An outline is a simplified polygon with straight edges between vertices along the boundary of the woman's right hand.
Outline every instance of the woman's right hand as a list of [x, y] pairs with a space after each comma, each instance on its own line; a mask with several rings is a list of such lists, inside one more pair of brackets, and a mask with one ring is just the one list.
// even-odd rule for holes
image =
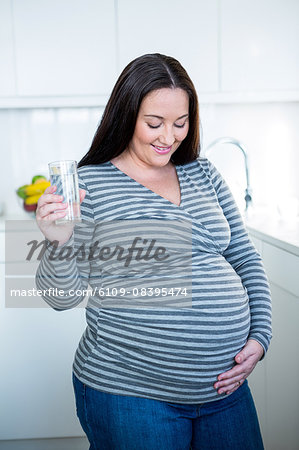
[[[56, 225], [55, 220], [62, 218], [66, 215], [67, 204], [63, 203], [63, 196], [55, 194], [56, 186], [49, 186], [41, 196], [38, 201], [36, 212], [36, 218], [38, 226], [46, 238], [50, 241], [57, 240], [60, 246], [69, 240], [73, 232], [74, 225], [71, 221], [70, 223]], [[82, 203], [86, 193], [86, 191], [80, 189], [80, 203]]]

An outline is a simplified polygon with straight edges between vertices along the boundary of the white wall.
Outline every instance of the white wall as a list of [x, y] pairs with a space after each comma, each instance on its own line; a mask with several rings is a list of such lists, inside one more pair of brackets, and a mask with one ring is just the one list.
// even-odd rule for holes
[[42, 109], [0, 110], [0, 175], [1, 181], [0, 202], [5, 203], [5, 214], [22, 214], [22, 204], [15, 194], [15, 189], [24, 184], [29, 184], [33, 174], [43, 174], [48, 175], [48, 162], [60, 159], [74, 159], [79, 161], [89, 148], [92, 138], [102, 114], [102, 108], [88, 109]]
[[[298, 146], [299, 142], [299, 103], [266, 103], [211, 105], [204, 105], [201, 109], [203, 133], [203, 148], [216, 138], [222, 136], [232, 136], [242, 141], [246, 147], [249, 155], [250, 175], [254, 206], [267, 208], [269, 212], [274, 213], [291, 197], [299, 198], [299, 184], [298, 180], [299, 160]], [[209, 156], [221, 170], [224, 176], [232, 185], [240, 179], [239, 190], [233, 192], [236, 197], [239, 191], [244, 196], [245, 181], [244, 176], [244, 163], [240, 153], [228, 145], [221, 144], [210, 151]]]

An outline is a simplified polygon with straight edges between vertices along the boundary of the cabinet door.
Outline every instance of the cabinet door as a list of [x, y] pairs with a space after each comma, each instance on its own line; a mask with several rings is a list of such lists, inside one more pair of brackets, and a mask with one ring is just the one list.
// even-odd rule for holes
[[[49, 308], [8, 308], [5, 304], [5, 265], [0, 262], [0, 359], [1, 363], [0, 384], [0, 449], [2, 440], [13, 439], [44, 438], [74, 436], [80, 436], [84, 434], [77, 418], [72, 383], [71, 370], [74, 353], [86, 324], [83, 307], [59, 313]], [[0, 232], [0, 237], [3, 241], [4, 232]]]
[[299, 286], [298, 282], [299, 266], [299, 256], [290, 253], [286, 251], [265, 242], [263, 244], [263, 257], [264, 263], [267, 269], [267, 273], [270, 280], [274, 282], [277, 285], [283, 287], [287, 291], [299, 298]]
[[266, 445], [267, 433], [267, 400], [266, 396], [267, 374], [267, 355], [266, 358], [258, 363], [248, 378], [249, 385], [252, 393], [258, 416], [261, 431], [264, 442]]
[[110, 92], [116, 77], [116, 72], [114, 2], [107, 0], [53, 0], [49, 1], [41, 0], [14, 0], [14, 22], [19, 94], [24, 96], [71, 95], [81, 95], [106, 94]]
[[266, 387], [267, 409], [267, 420], [266, 449], [273, 450], [294, 450], [298, 449], [299, 437], [299, 393], [297, 385], [299, 377], [299, 360], [298, 356], [299, 334], [298, 324], [299, 312], [299, 297], [294, 296], [272, 282], [271, 287], [273, 306], [273, 338], [267, 356], [267, 380]]
[[[83, 309], [77, 309], [61, 314], [49, 309], [6, 309], [1, 305], [0, 330], [1, 342], [6, 344], [1, 346], [0, 353], [1, 360], [6, 362], [2, 366], [0, 391], [1, 405], [6, 407], [0, 407], [0, 439], [20, 439], [80, 436], [84, 434], [76, 415], [75, 403], [72, 385], [71, 369], [74, 352], [84, 328], [84, 313]], [[4, 266], [0, 265], [0, 272]]]
[[0, 96], [12, 96], [16, 94], [14, 63], [13, 33], [12, 28], [12, 0], [1, 0], [0, 5]]
[[218, 30], [217, 23], [218, 19], [217, 0], [212, 0], [208, 2], [204, 0], [173, 0], [169, 1], [153, 0], [146, 2], [141, 2], [137, 0], [118, 0], [118, 13], [120, 69], [123, 69], [125, 65], [138, 56], [148, 53], [162, 53], [174, 57], [180, 61], [189, 74], [199, 92], [209, 92], [218, 90], [218, 50], [217, 46], [218, 38]]
[[237, 91], [299, 89], [299, 2], [295, 0], [250, 0], [221, 0], [221, 88], [225, 91]]

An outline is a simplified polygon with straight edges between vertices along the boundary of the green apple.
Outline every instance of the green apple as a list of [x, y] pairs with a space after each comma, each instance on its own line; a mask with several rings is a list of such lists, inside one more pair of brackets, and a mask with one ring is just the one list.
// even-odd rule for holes
[[33, 176], [31, 183], [33, 184], [44, 181], [47, 181], [46, 177], [42, 175], [37, 175]]

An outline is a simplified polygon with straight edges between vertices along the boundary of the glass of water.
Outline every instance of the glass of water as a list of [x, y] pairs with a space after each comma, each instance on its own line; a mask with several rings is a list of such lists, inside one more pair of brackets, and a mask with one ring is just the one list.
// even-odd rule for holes
[[72, 160], [62, 160], [60, 161], [55, 161], [48, 164], [51, 185], [55, 185], [57, 189], [55, 193], [63, 196], [63, 202], [67, 204], [66, 215], [63, 217], [56, 220], [55, 224], [63, 224], [71, 222], [80, 222], [81, 220], [80, 203], [79, 190], [77, 166], [77, 162]]

